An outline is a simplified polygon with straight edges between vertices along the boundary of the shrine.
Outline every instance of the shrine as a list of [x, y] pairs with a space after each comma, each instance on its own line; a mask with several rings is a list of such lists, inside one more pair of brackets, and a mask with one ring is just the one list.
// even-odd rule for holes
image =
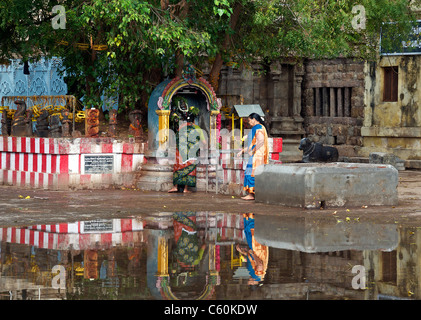
[[171, 80], [165, 80], [155, 88], [151, 95], [148, 106], [148, 133], [149, 153], [154, 154], [160, 146], [163, 147], [164, 143], [168, 140], [170, 125], [169, 127], [171, 108], [170, 108], [172, 99], [177, 96], [185, 98], [189, 106], [194, 106], [200, 109], [200, 114], [196, 121], [198, 126], [205, 130], [210, 140], [210, 146], [215, 146], [216, 140], [216, 136], [212, 135], [216, 129], [216, 117], [219, 113], [221, 107], [221, 103], [210, 84], [203, 78], [198, 78], [192, 76], [188, 77], [178, 77]]
[[216, 150], [218, 136], [217, 121], [217, 115], [220, 113], [221, 103], [211, 85], [203, 77], [197, 78], [190, 72], [186, 72], [182, 77], [166, 80], [159, 84], [152, 93], [148, 105], [148, 150], [145, 155], [147, 162], [142, 168], [142, 175], [138, 182], [138, 187], [145, 190], [152, 190], [161, 191], [168, 190], [172, 184], [172, 175], [173, 167], [168, 153], [170, 148], [169, 144], [171, 127], [170, 125], [171, 103], [176, 97], [184, 99], [189, 107], [193, 107], [198, 108], [199, 113], [194, 122], [198, 126], [202, 129], [206, 137], [209, 150]]

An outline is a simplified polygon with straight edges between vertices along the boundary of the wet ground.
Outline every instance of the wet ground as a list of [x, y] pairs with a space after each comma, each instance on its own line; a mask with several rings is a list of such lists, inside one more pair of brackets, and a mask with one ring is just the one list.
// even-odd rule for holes
[[398, 220], [402, 222], [421, 220], [421, 171], [407, 171], [399, 172], [399, 183], [398, 187], [399, 199], [399, 204], [395, 206], [374, 207], [367, 203], [361, 203], [361, 207], [327, 208], [323, 210], [315, 210], [301, 209], [244, 201], [237, 196], [233, 196], [202, 192], [186, 194], [181, 193], [171, 194], [163, 192], [142, 191], [137, 189], [122, 189], [63, 191], [54, 191], [23, 189], [7, 186], [0, 186], [0, 200], [2, 204], [0, 208], [0, 226], [15, 226], [31, 224], [65, 222], [94, 218], [108, 218], [125, 217], [140, 214], [156, 214], [161, 212], [192, 211], [211, 211], [231, 213], [242, 213], [250, 211], [256, 214], [292, 216], [301, 215], [320, 217], [324, 217], [329, 215], [358, 217], [370, 220]]
[[[171, 194], [130, 189], [120, 190], [83, 190], [70, 192], [20, 189], [4, 186], [0, 186], [0, 263], [0, 299], [137, 299], [148, 300], [171, 299], [238, 299], [242, 300], [289, 299], [421, 299], [420, 267], [421, 243], [421, 171], [404, 171], [399, 174], [399, 205], [392, 207], [371, 207], [369, 203], [361, 203], [361, 207], [345, 208], [326, 208], [322, 210], [303, 210], [243, 201], [237, 197], [207, 193]], [[247, 241], [247, 225], [243, 213], [254, 213], [253, 245]], [[255, 252], [262, 252], [258, 265], [248, 262], [247, 253], [251, 245]], [[181, 252], [193, 257], [192, 261], [183, 261]], [[180, 246], [185, 241], [195, 249]]]

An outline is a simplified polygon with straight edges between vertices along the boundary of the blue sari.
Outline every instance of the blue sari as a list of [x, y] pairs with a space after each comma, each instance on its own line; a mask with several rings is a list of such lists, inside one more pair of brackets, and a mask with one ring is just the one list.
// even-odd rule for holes
[[[268, 148], [267, 135], [266, 130], [264, 126], [260, 124], [256, 124], [256, 125], [252, 127], [251, 131], [248, 135], [247, 139], [248, 145], [248, 150], [252, 151], [253, 155], [249, 157], [245, 171], [244, 183], [243, 184], [243, 189], [248, 192], [254, 194], [255, 185], [255, 181], [254, 172], [257, 166], [268, 163]], [[265, 137], [265, 141], [264, 146], [254, 152], [256, 145], [256, 135], [259, 130], [263, 133]]]

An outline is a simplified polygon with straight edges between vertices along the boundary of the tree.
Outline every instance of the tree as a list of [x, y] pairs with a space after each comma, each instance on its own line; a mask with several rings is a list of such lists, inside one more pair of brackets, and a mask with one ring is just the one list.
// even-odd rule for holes
[[[256, 60], [270, 61], [286, 58], [292, 59], [346, 57], [374, 59], [378, 51], [380, 28], [394, 29], [389, 34], [407, 34], [415, 17], [410, 6], [421, 1], [399, 0], [362, 0], [357, 2], [349, 0], [135, 0], [65, 0], [58, 1], [38, 0], [4, 0], [0, 5], [0, 57], [3, 61], [18, 56], [24, 59], [37, 59], [41, 56], [60, 56], [63, 60], [63, 69], [66, 73], [69, 86], [79, 98], [83, 96], [86, 106], [100, 106], [102, 92], [110, 96], [119, 95], [122, 108], [144, 108], [151, 90], [167, 75], [180, 75], [186, 61], [199, 68], [206, 63], [211, 63], [210, 81], [217, 89], [219, 73], [223, 65], [229, 61], [239, 64], [246, 64]], [[65, 8], [66, 18], [66, 29], [52, 29], [53, 7], [58, 4]], [[365, 28], [359, 27], [363, 18]], [[382, 24], [389, 21], [399, 22], [392, 24]]]

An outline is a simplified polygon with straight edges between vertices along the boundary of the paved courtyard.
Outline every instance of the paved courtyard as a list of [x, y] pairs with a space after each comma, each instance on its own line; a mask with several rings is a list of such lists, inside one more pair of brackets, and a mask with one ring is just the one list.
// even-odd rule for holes
[[341, 218], [347, 217], [386, 222], [413, 223], [421, 221], [421, 171], [400, 171], [398, 189], [400, 203], [396, 206], [370, 206], [370, 203], [363, 203], [357, 207], [327, 208], [323, 210], [310, 210], [293, 208], [275, 205], [270, 205], [241, 200], [238, 196], [223, 195], [212, 193], [201, 192], [186, 194], [170, 194], [163, 192], [154, 192], [131, 189], [81, 190], [71, 191], [54, 191], [35, 189], [25, 189], [9, 186], [0, 186], [0, 200], [2, 204], [0, 208], [0, 226], [20, 226], [36, 224], [43, 224], [102, 218], [122, 218], [126, 217], [156, 215], [162, 212], [191, 211], [201, 211], [235, 213], [252, 212], [256, 214], [275, 215], [310, 215], [316, 218], [330, 216]]

